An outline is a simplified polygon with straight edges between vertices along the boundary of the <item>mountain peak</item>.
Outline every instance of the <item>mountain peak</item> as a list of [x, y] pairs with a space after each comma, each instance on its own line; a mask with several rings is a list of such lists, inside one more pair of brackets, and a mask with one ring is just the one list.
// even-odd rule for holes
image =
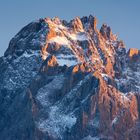
[[128, 52], [129, 57], [133, 58], [131, 57], [135, 56], [140, 55], [140, 50], [139, 50], [135, 48], [130, 48]]
[[[59, 65], [64, 65], [71, 66], [76, 65], [82, 63], [86, 63], [89, 67], [91, 69], [95, 70], [99, 69], [105, 71], [109, 74], [113, 75], [113, 66], [115, 62], [114, 60], [117, 53], [117, 46], [124, 45], [117, 42], [119, 42], [113, 34], [110, 27], [105, 24], [102, 25], [100, 33], [96, 27], [97, 21], [96, 17], [91, 16], [87, 17], [77, 17], [66, 24], [61, 20], [57, 17], [53, 18], [54, 19], [48, 18], [43, 19], [38, 22], [32, 23], [23, 28], [12, 40], [5, 54], [12, 54], [16, 58], [24, 54], [24, 52], [32, 53], [34, 51], [39, 51], [44, 61], [50, 55], [54, 55], [57, 59]], [[29, 32], [29, 28], [31, 28], [33, 32]], [[25, 33], [27, 35], [24, 37]]]
[[110, 27], [106, 24], [104, 23], [101, 28], [100, 31], [100, 32], [105, 39], [113, 39], [112, 31]]
[[70, 24], [72, 24], [72, 28], [73, 28], [75, 32], [83, 32], [84, 31], [82, 23], [80, 18], [78, 17], [76, 17], [73, 21], [72, 19], [72, 23]]
[[111, 29], [107, 24], [103, 24], [100, 30], [97, 29], [97, 18], [91, 15], [80, 18], [81, 17], [77, 17], [69, 22], [62, 20], [57, 17], [53, 18], [44, 18], [31, 23], [26, 26], [11, 40], [8, 48], [6, 51], [4, 56], [0, 58], [0, 138], [4, 140], [13, 140], [17, 139], [24, 140], [41, 140], [45, 139], [50, 140], [89, 140], [93, 139], [104, 140], [102, 139], [111, 140], [139, 140], [140, 138], [140, 84], [140, 51], [137, 49], [130, 49], [127, 53], [126, 51], [124, 42], [120, 40], [113, 34]]

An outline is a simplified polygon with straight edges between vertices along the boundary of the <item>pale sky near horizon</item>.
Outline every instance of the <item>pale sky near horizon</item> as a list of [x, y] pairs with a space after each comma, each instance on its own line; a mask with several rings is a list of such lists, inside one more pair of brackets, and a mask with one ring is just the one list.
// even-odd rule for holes
[[140, 0], [68, 0], [70, 1], [62, 0], [22, 0], [24, 1], [16, 0], [0, 0], [0, 56], [2, 56], [4, 52], [7, 48], [10, 40], [18, 31], [33, 20], [45, 17], [53, 17], [57, 16], [63, 19], [69, 20], [72, 19], [77, 16], [88, 16], [91, 14], [96, 16], [98, 20], [98, 29], [103, 23], [107, 23], [112, 28], [113, 32], [114, 33], [118, 35], [120, 39], [124, 40], [125, 44], [126, 44], [127, 48], [139, 48], [140, 50], [140, 43], [139, 45], [140, 37]]

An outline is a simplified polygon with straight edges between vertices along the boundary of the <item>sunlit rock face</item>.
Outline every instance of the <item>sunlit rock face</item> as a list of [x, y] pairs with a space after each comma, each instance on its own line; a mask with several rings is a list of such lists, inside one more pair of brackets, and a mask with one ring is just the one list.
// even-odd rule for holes
[[132, 48], [130, 50], [129, 48], [128, 55], [130, 57], [138, 56], [140, 53], [140, 51], [138, 49]]
[[136, 49], [131, 49], [127, 52], [125, 48], [125, 44], [114, 35], [111, 29], [107, 24], [103, 24], [100, 30], [97, 29], [97, 18], [91, 15], [88, 17], [77, 17], [69, 22], [62, 20], [57, 17], [52, 19], [46, 18], [35, 21], [26, 26], [10, 41], [9, 46], [3, 57], [0, 58], [0, 139], [5, 140], [140, 140], [140, 124], [139, 120], [140, 110], [140, 51]]

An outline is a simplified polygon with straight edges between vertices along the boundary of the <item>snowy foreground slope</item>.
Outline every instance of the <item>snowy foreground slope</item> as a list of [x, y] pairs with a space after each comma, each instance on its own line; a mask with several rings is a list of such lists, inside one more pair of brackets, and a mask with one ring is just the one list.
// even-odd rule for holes
[[140, 55], [140, 51], [136, 49], [130, 49], [127, 53], [123, 41], [118, 40], [117, 36], [113, 34], [111, 28], [104, 23], [99, 31], [96, 27], [97, 19], [91, 15], [88, 17], [76, 18], [68, 22], [57, 17], [53, 19], [47, 18], [35, 21], [26, 26], [10, 41], [9, 46], [3, 57], [0, 58], [0, 139], [3, 140], [140, 140]]

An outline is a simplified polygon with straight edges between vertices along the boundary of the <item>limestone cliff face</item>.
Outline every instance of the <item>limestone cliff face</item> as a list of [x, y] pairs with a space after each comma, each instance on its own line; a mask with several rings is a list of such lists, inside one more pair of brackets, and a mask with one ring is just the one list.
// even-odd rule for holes
[[140, 140], [140, 120], [139, 122], [140, 114], [140, 51], [136, 49], [131, 49], [126, 53], [125, 44], [114, 35], [109, 25], [103, 24], [100, 30], [97, 29], [97, 19], [91, 15], [88, 17], [76, 18], [68, 22], [57, 17], [52, 19], [46, 18], [33, 22], [26, 26], [10, 41], [9, 46], [3, 57], [0, 58], [0, 138], [6, 140], [63, 140], [89, 140], [93, 139], [106, 140]]

